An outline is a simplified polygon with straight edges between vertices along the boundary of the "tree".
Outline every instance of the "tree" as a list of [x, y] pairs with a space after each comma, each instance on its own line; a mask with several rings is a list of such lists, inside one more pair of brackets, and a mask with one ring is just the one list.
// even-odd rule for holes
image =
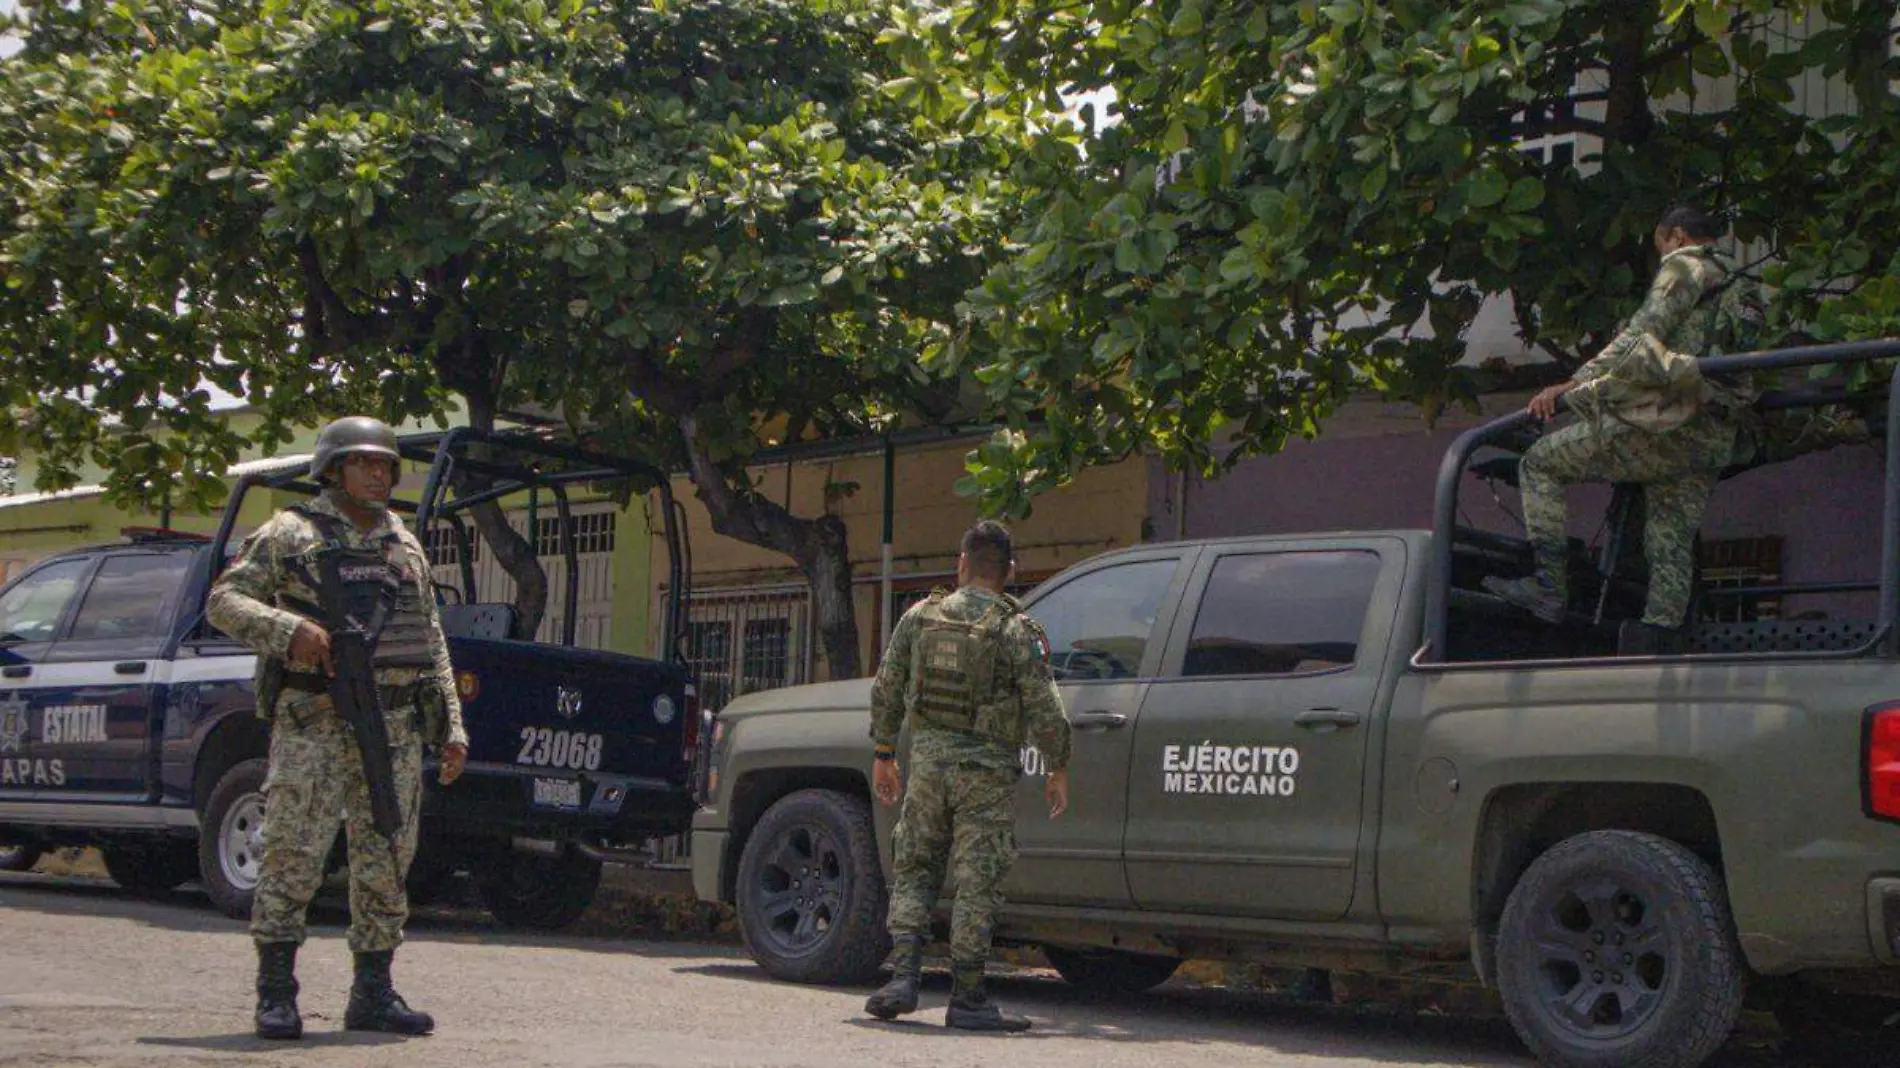
[[[1653, 261], [1647, 237], [1665, 206], [1687, 200], [1732, 215], [1736, 236], [1766, 256], [1746, 266], [1780, 286], [1775, 329], [1833, 337], [1881, 335], [1900, 328], [1900, 261], [1884, 237], [1900, 220], [1900, 120], [1891, 91], [1895, 0], [1778, 4], [1758, 0], [951, 0], [909, 11], [895, 40], [908, 70], [902, 91], [942, 121], [1077, 102], [1075, 122], [1050, 126], [1014, 176], [1032, 195], [1012, 255], [967, 297], [960, 331], [928, 355], [933, 368], [976, 371], [1013, 427], [973, 455], [966, 487], [1000, 511], [1023, 512], [1034, 493], [1067, 480], [1079, 467], [1145, 450], [1207, 474], [1316, 430], [1346, 396], [1369, 389], [1421, 402], [1429, 414], [1472, 396], [1478, 379], [1453, 368], [1483, 301], [1510, 297], [1522, 339], [1569, 369], [1594, 352], [1638, 301]], [[1797, 79], [1838, 74], [1851, 90], [1857, 113], [1814, 121], [1794, 110]], [[1588, 154], [1572, 163], [1525, 153], [1526, 138], [1577, 133]], [[1824, 29], [1790, 42], [1790, 18], [1807, 10]]]
[[[558, 413], [590, 441], [688, 471], [718, 531], [788, 554], [812, 584], [823, 650], [834, 677], [859, 670], [848, 545], [835, 515], [797, 516], [750, 485], [745, 461], [765, 444], [951, 416], [956, 396], [917, 368], [914, 354], [986, 267], [1001, 228], [999, 170], [1020, 124], [1001, 119], [944, 136], [879, 86], [899, 73], [879, 44], [884, 5], [863, 0], [267, 0], [85, 0], [31, 7], [24, 51], [6, 62], [0, 98], [0, 271], [0, 404], [28, 415], [0, 421], [0, 448], [23, 442], [49, 458], [40, 481], [60, 486], [87, 453], [109, 464], [113, 493], [137, 500], [173, 477], [201, 502], [243, 444], [208, 411], [207, 381], [263, 407], [263, 445], [285, 442], [289, 426], [347, 408], [401, 416], [437, 411], [452, 392], [481, 427], [527, 405]], [[540, 618], [546, 587], [538, 563], [495, 506], [476, 519], [518, 583], [524, 619]]]

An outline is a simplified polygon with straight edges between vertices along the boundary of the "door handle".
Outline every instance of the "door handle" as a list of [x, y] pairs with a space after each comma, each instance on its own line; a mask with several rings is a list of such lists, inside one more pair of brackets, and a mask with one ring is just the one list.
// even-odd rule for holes
[[31, 675], [33, 668], [29, 665], [12, 665], [0, 669], [0, 677], [11, 678], [25, 678]]
[[1313, 708], [1297, 714], [1294, 719], [1295, 726], [1327, 732], [1326, 731], [1357, 726], [1362, 720], [1360, 714], [1335, 708]]
[[147, 663], [142, 661], [125, 661], [114, 664], [114, 673], [122, 675], [134, 675], [142, 673], [147, 669]]
[[1074, 714], [1070, 721], [1072, 727], [1077, 729], [1094, 728], [1110, 729], [1124, 727], [1128, 721], [1126, 714], [1097, 711]]

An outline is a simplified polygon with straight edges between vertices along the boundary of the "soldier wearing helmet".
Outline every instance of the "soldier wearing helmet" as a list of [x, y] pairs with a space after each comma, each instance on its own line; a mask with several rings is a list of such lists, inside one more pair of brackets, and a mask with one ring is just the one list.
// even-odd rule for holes
[[[273, 1039], [301, 1038], [294, 959], [305, 936], [306, 907], [323, 879], [325, 861], [340, 823], [348, 826], [351, 924], [347, 936], [356, 963], [345, 1020], [346, 1029], [421, 1035], [434, 1029], [432, 1017], [409, 1008], [393, 987], [389, 971], [409, 911], [404, 880], [415, 851], [421, 794], [421, 749], [424, 742], [441, 746], [441, 782], [457, 779], [466, 761], [467, 742], [423, 545], [388, 507], [401, 473], [395, 432], [379, 420], [355, 415], [330, 423], [320, 432], [309, 474], [325, 488], [313, 501], [282, 510], [250, 536], [210, 592], [206, 612], [212, 624], [259, 653], [258, 715], [272, 724], [260, 871], [250, 923], [258, 954], [256, 1034]], [[396, 590], [374, 654], [375, 676], [387, 722], [403, 827], [393, 848], [374, 828], [361, 755], [326, 693], [331, 638], [320, 622], [320, 596], [297, 561], [312, 550], [340, 547], [379, 555], [386, 573], [373, 576], [383, 590]]]

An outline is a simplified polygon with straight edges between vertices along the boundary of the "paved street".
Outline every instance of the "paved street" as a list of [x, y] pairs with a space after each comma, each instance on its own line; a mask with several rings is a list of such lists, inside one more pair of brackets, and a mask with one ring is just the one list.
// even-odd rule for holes
[[[350, 960], [333, 912], [299, 959], [308, 1038], [290, 1048], [250, 1037], [252, 956], [242, 924], [225, 918], [193, 891], [160, 903], [137, 901], [102, 880], [0, 875], [0, 1067], [269, 1065], [431, 1068], [519, 1068], [526, 1065], [809, 1068], [992, 1067], [1007, 1057], [1044, 1068], [1230, 1068], [1234, 1065], [1342, 1068], [1531, 1064], [1503, 1024], [1434, 1017], [1400, 1018], [1344, 1009], [1306, 1007], [1176, 983], [1141, 998], [1093, 1002], [1052, 977], [1011, 978], [998, 992], [1033, 1018], [1038, 1029], [1023, 1037], [968, 1036], [940, 1027], [947, 976], [933, 976], [926, 1011], [904, 1026], [880, 1025], [860, 1015], [864, 991], [800, 987], [773, 982], [731, 946], [497, 934], [480, 920], [419, 919], [395, 969], [399, 988], [439, 1019], [440, 1034], [420, 1041], [352, 1036], [340, 1031]], [[1765, 1068], [1782, 1063], [1757, 1042], [1738, 1041], [1720, 1061], [1721, 1068]]]

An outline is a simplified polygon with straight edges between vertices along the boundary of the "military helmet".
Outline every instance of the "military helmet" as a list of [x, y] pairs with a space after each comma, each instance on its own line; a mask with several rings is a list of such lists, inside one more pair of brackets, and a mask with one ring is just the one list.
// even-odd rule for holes
[[309, 470], [310, 477], [323, 480], [335, 464], [347, 455], [364, 454], [383, 456], [398, 462], [397, 471], [400, 475], [400, 458], [395, 431], [381, 420], [366, 416], [351, 416], [332, 421], [320, 431]]

